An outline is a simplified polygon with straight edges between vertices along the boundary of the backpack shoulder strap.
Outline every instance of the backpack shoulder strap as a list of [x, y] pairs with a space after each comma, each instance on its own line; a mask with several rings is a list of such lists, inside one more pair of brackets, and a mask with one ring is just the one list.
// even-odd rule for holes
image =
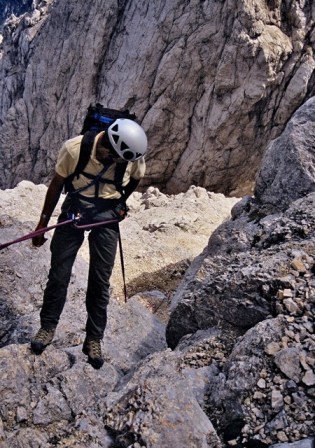
[[93, 145], [95, 138], [98, 133], [93, 131], [87, 131], [83, 136], [80, 147], [80, 153], [78, 161], [75, 170], [73, 174], [75, 176], [79, 174], [83, 171], [89, 160], [92, 151]]
[[80, 152], [78, 161], [74, 171], [66, 180], [65, 185], [65, 193], [71, 192], [74, 190], [72, 184], [73, 179], [77, 176], [83, 171], [89, 160], [92, 150], [95, 137], [98, 132], [92, 131], [87, 131], [83, 136], [80, 146]]

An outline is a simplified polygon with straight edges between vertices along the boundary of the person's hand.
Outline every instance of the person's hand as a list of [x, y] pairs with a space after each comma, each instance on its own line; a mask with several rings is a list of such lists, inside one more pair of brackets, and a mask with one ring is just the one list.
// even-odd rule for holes
[[129, 210], [128, 206], [123, 201], [116, 206], [115, 210], [114, 210], [116, 215], [120, 221], [126, 218], [127, 214]]
[[[47, 240], [48, 239], [44, 237], [44, 232], [42, 235], [36, 236], [32, 238], [32, 242], [33, 246], [38, 247], [42, 246]], [[47, 226], [44, 224], [39, 223], [36, 228], [35, 230], [39, 230], [44, 228]]]

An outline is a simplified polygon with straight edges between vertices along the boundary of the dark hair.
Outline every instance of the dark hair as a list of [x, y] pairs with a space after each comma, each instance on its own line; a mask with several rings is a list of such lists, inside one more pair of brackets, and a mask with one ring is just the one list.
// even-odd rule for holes
[[101, 145], [108, 149], [109, 149], [110, 153], [117, 158], [119, 156], [112, 146], [112, 145], [109, 139], [107, 131], [104, 131], [103, 135], [102, 135], [100, 143], [101, 143]]

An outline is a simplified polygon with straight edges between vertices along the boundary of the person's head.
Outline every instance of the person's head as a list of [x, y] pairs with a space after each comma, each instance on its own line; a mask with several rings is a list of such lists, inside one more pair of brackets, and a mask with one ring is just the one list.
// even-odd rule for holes
[[132, 162], [144, 156], [147, 150], [147, 137], [142, 127], [132, 120], [128, 119], [116, 119], [109, 127], [107, 131], [103, 134], [102, 143], [106, 147], [112, 149], [121, 159]]

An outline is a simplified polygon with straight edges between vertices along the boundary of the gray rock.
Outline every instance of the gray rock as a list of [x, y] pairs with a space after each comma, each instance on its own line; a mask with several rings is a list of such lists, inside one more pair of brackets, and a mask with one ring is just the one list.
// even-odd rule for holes
[[4, 448], [10, 448], [8, 447], [17, 448], [26, 448], [31, 446], [35, 448], [48, 447], [49, 445], [49, 436], [41, 431], [36, 429], [28, 428], [20, 428], [15, 431], [7, 437], [6, 441], [6, 445], [3, 445]]
[[280, 276], [282, 264], [286, 262], [286, 255], [278, 252], [266, 251], [263, 264], [262, 263], [262, 255], [254, 252], [250, 254], [244, 253], [237, 255], [199, 259], [194, 262], [188, 271], [193, 270], [193, 276], [188, 272], [176, 294], [173, 300], [173, 309], [167, 327], [166, 335], [169, 346], [173, 348], [185, 334], [215, 326], [220, 322], [245, 330], [251, 327], [271, 314], [271, 300], [272, 290], [263, 288], [273, 278]]
[[285, 429], [288, 425], [288, 418], [285, 412], [286, 411], [281, 411], [276, 415], [274, 419], [273, 419], [266, 425], [268, 429], [272, 431], [276, 431]]
[[[242, 423], [238, 432], [234, 435], [233, 439], [245, 437], [248, 439], [259, 431], [260, 436], [258, 440], [271, 442], [290, 440], [299, 440], [304, 430], [309, 435], [313, 434], [314, 426], [312, 422], [314, 417], [312, 396], [307, 397], [307, 388], [296, 385], [292, 380], [286, 381], [286, 375], [275, 369], [275, 364], [270, 362], [270, 357], [265, 350], [272, 341], [283, 341], [283, 335], [288, 324], [283, 315], [277, 318], [259, 323], [235, 343], [234, 347], [223, 368], [223, 372], [209, 378], [206, 404], [206, 408], [210, 419], [216, 418], [218, 426], [226, 436], [231, 433], [231, 422], [235, 421], [235, 425]], [[304, 424], [306, 415], [310, 415], [308, 425]], [[297, 354], [297, 362], [299, 358]]]
[[285, 130], [280, 137], [271, 143], [265, 154], [262, 162], [262, 166], [258, 174], [255, 189], [255, 195], [268, 211], [270, 213], [274, 211], [284, 210], [295, 200], [305, 196], [309, 193], [315, 191], [315, 176], [313, 167], [315, 163], [315, 154], [313, 149], [309, 143], [315, 139], [315, 98], [312, 98], [303, 105], [292, 117]]
[[313, 448], [314, 446], [315, 438], [309, 438], [302, 440], [291, 443], [282, 443], [271, 445], [271, 447], [269, 448]]
[[33, 1], [31, 0], [8, 0], [5, 4], [1, 10], [0, 15], [0, 30], [1, 30], [5, 21], [13, 14], [16, 16], [19, 16], [24, 13], [31, 10], [32, 5]]
[[278, 412], [283, 408], [284, 403], [282, 393], [279, 391], [281, 390], [273, 389], [271, 393], [271, 405], [272, 409]]
[[308, 386], [310, 386], [315, 385], [315, 373], [311, 370], [307, 370], [305, 374], [302, 379], [302, 382]]
[[39, 401], [37, 405], [33, 411], [33, 423], [36, 425], [46, 425], [57, 422], [63, 421], [69, 422], [72, 417], [71, 409], [68, 404], [62, 393], [58, 390], [52, 387], [48, 383], [47, 388], [47, 394]]
[[193, 393], [197, 401], [201, 407], [204, 405], [205, 398], [205, 394], [208, 388], [208, 384], [211, 377], [218, 375], [218, 369], [213, 365], [211, 366], [206, 366], [198, 368], [187, 367], [182, 370], [183, 373], [187, 379], [190, 389]]
[[[293, 199], [303, 195], [302, 191], [293, 197], [291, 206], [281, 213], [264, 216], [270, 209], [268, 199], [262, 196], [258, 200], [247, 201], [247, 216], [245, 212], [236, 213], [235, 219], [222, 224], [210, 237], [208, 246], [198, 258], [194, 259], [172, 301], [172, 312], [167, 327], [167, 339], [169, 346], [173, 348], [185, 334], [212, 327], [223, 321], [240, 328], [249, 328], [273, 313], [274, 306], [277, 313], [287, 313], [299, 316], [302, 312], [297, 300], [293, 298], [293, 290], [295, 283], [286, 279], [282, 273], [285, 265], [289, 265], [295, 278], [301, 275], [292, 264], [299, 255], [294, 251], [290, 252], [292, 239], [297, 243], [309, 242], [309, 250], [303, 245], [304, 257], [312, 256], [312, 246], [314, 239], [315, 211], [315, 193], [310, 193], [311, 189], [307, 189], [307, 196], [295, 200]], [[295, 139], [294, 133], [284, 134], [286, 141], [292, 141], [291, 150], [293, 156], [300, 160], [309, 160], [305, 165], [301, 164], [301, 170], [305, 169], [305, 177], [310, 176], [312, 160], [307, 143], [298, 147], [294, 145]], [[299, 123], [308, 122], [308, 117], [315, 104], [315, 100], [311, 100], [295, 114]], [[291, 177], [286, 183], [287, 190], [296, 191], [295, 178]], [[270, 157], [278, 157], [277, 143], [281, 146], [281, 139], [270, 148]], [[284, 303], [275, 303], [275, 296], [281, 300], [280, 291], [289, 290], [282, 294], [282, 298], [287, 298]], [[286, 159], [279, 159], [279, 168], [286, 170]], [[267, 156], [265, 162], [266, 170], [272, 165]], [[293, 125], [299, 135], [299, 129], [293, 117]], [[309, 140], [312, 141], [312, 131], [310, 126]], [[308, 275], [313, 275], [310, 271]]]
[[300, 351], [298, 348], [293, 347], [291, 348], [286, 348], [278, 352], [274, 357], [274, 361], [278, 368], [290, 379], [298, 383], [301, 379], [302, 371], [300, 365], [299, 355]]
[[104, 412], [106, 425], [120, 434], [116, 439], [127, 445], [126, 440], [134, 440], [148, 447], [168, 448], [172, 446], [190, 446], [198, 448], [218, 448], [222, 446], [212, 425], [200, 407], [184, 376], [178, 369], [178, 355], [168, 351], [151, 356], [134, 374], [131, 378], [119, 391], [108, 394], [106, 399]]

